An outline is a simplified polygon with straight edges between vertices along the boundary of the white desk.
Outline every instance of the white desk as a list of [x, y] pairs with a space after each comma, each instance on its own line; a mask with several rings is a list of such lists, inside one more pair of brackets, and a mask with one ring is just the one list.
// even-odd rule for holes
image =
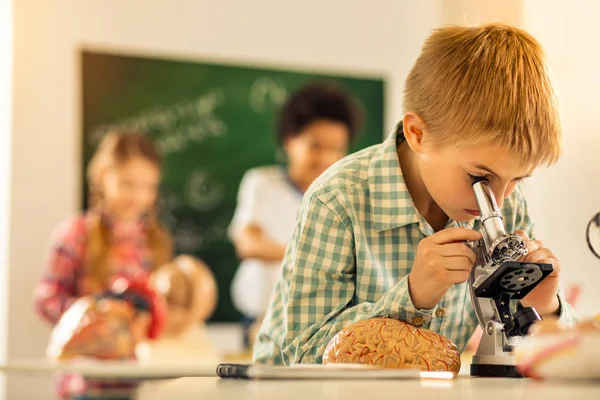
[[[220, 379], [216, 377], [188, 378], [148, 381], [138, 388], [135, 400], [152, 400], [175, 399], [181, 400], [226, 399], [307, 399], [311, 400], [328, 399], [352, 399], [368, 400], [393, 399], [397, 400], [410, 399], [433, 399], [437, 400], [452, 399], [502, 400], [563, 399], [580, 399], [600, 400], [600, 380], [584, 382], [537, 381], [530, 379], [508, 378], [473, 378], [468, 375], [470, 363], [465, 362], [459, 375], [451, 380], [347, 380], [256, 380]], [[4, 373], [9, 387], [9, 399], [51, 398], [55, 391], [48, 371], [23, 368]]]
[[[355, 399], [366, 400], [395, 399], [428, 399], [443, 400], [447, 399], [508, 400], [555, 399], [600, 400], [600, 381], [584, 383], [541, 382], [528, 379], [490, 378], [472, 378], [468, 376], [459, 376], [451, 381], [419, 381], [413, 380], [389, 381], [264, 381], [222, 380], [218, 378], [185, 378], [173, 380], [147, 382], [139, 388], [136, 400], [163, 400], [168, 399], [187, 400], [222, 399], [226, 400], [241, 399], [307, 399], [311, 400], [330, 399]], [[8, 399], [17, 399], [52, 398], [53, 388], [51, 377], [36, 374], [8, 373], [6, 377], [11, 389]]]
[[139, 390], [139, 400], [178, 399], [184, 400], [189, 399], [307, 399], [311, 400], [328, 399], [396, 399], [433, 399], [437, 400], [452, 399], [462, 400], [474, 398], [483, 400], [552, 399], [589, 399], [600, 400], [600, 382], [576, 383], [543, 382], [526, 379], [494, 378], [472, 378], [468, 376], [460, 376], [451, 381], [388, 381], [262, 381], [224, 380], [216, 378], [186, 378], [170, 381], [146, 383]]

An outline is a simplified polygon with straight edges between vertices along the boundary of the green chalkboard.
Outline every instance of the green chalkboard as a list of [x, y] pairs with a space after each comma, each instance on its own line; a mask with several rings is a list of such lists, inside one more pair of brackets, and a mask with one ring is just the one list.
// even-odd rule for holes
[[[363, 108], [365, 122], [352, 151], [381, 142], [383, 135], [384, 101], [384, 80], [376, 77], [336, 76], [268, 68], [242, 66], [150, 57], [129, 56], [84, 50], [81, 54], [83, 133], [83, 165], [85, 169], [99, 141], [106, 132], [114, 128], [126, 128], [142, 130], [152, 135], [164, 159], [160, 207], [162, 219], [174, 236], [177, 252], [197, 255], [213, 269], [219, 286], [219, 304], [212, 321], [238, 321], [240, 316], [231, 303], [229, 286], [239, 262], [225, 232], [235, 209], [238, 187], [244, 172], [256, 166], [276, 163], [275, 127], [277, 111], [287, 95], [310, 80], [323, 79], [337, 81], [356, 96]], [[82, 209], [87, 206], [87, 186], [83, 175]]]

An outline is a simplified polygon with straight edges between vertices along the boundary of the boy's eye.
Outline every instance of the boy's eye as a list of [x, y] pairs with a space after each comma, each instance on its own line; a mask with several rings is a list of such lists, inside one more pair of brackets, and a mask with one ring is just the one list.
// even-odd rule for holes
[[469, 174], [469, 173], [467, 174], [470, 180], [473, 181], [477, 179], [481, 179], [482, 178], [490, 180], [491, 175], [488, 174], [484, 175], [477, 175]]
[[[483, 178], [489, 180], [492, 178], [492, 175], [488, 174], [484, 175], [475, 175], [467, 173], [468, 177], [469, 177], [470, 181]], [[531, 177], [529, 176], [525, 176], [523, 177], [515, 178], [513, 181], [518, 183], [524, 180], [525, 179]]]

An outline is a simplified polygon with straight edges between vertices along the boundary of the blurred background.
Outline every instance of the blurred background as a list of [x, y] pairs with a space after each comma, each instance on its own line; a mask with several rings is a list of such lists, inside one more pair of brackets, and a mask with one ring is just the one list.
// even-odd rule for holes
[[[255, 166], [276, 162], [273, 118], [288, 94], [310, 78], [329, 78], [344, 84], [361, 102], [366, 120], [352, 151], [381, 141], [401, 117], [403, 82], [430, 30], [448, 24], [507, 23], [530, 31], [544, 46], [558, 89], [564, 128], [564, 154], [557, 166], [538, 171], [524, 184], [538, 237], [562, 260], [564, 289], [582, 288], [575, 307], [582, 317], [599, 313], [600, 263], [587, 248], [584, 231], [589, 220], [600, 208], [600, 117], [597, 97], [600, 90], [600, 26], [597, 22], [600, 4], [593, 0], [437, 0], [416, 2], [407, 0], [306, 0], [296, 4], [274, 0], [138, 0], [124, 1], [52, 0], [0, 0], [0, 356], [3, 360], [43, 356], [50, 330], [34, 313], [31, 296], [42, 269], [49, 236], [56, 224], [87, 206], [84, 169], [102, 133], [114, 126], [144, 127], [154, 135], [165, 157], [165, 180], [161, 192], [161, 216], [173, 234], [178, 251], [192, 253], [205, 260], [215, 274], [220, 291], [218, 308], [207, 326], [212, 341], [221, 351], [240, 351], [240, 315], [232, 305], [228, 288], [238, 263], [226, 231], [235, 207], [238, 186], [244, 171]], [[39, 398], [48, 388], [27, 387], [26, 382], [17, 380], [2, 388], [9, 398]]]

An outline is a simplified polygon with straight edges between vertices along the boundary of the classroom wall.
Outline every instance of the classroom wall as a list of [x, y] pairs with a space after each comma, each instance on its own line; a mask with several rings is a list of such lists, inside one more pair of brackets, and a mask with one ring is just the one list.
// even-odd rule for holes
[[[7, 356], [7, 338], [8, 333], [5, 328], [8, 322], [8, 276], [9, 226], [9, 217], [10, 213], [9, 202], [11, 153], [12, 87], [12, 49], [13, 45], [12, 6], [12, 0], [0, 2], [0, 61], [0, 87], [0, 113], [0, 363], [6, 362]], [[0, 376], [0, 399], [5, 390], [5, 381], [4, 376]]]

